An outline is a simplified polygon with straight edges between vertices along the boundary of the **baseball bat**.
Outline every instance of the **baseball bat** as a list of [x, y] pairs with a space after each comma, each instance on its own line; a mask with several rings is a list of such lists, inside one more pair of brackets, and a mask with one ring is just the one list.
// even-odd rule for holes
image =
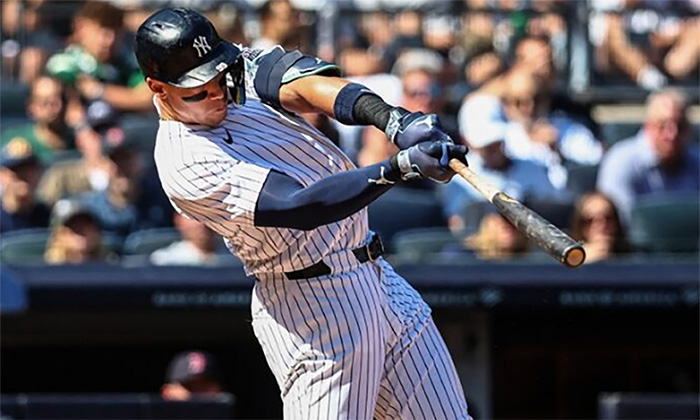
[[450, 167], [474, 187], [483, 196], [498, 209], [499, 213], [512, 223], [516, 228], [557, 260], [568, 267], [575, 268], [583, 264], [585, 260], [585, 252], [582, 245], [535, 212], [496, 188], [481, 177], [463, 163], [456, 159], [451, 159], [449, 163]]

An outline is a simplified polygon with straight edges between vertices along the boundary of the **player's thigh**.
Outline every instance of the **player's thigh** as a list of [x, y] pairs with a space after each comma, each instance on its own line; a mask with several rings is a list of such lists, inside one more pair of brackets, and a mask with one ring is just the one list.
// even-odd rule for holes
[[401, 341], [387, 356], [376, 407], [375, 416], [378, 420], [400, 419], [404, 420], [419, 419], [469, 419], [465, 396], [455, 368], [446, 346], [431, 317], [430, 319], [416, 328], [415, 335], [405, 334]]

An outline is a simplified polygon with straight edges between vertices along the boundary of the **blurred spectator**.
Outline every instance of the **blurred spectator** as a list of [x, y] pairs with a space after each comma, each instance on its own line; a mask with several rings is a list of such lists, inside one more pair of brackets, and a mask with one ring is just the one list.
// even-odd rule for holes
[[0, 156], [0, 183], [2, 208], [0, 210], [0, 232], [7, 232], [20, 229], [47, 227], [49, 222], [50, 208], [36, 201], [34, 193], [41, 175], [42, 167], [33, 151], [32, 146], [26, 139], [16, 138], [9, 141], [2, 149]]
[[103, 150], [111, 163], [107, 188], [101, 191], [96, 191], [80, 196], [81, 202], [93, 212], [99, 221], [103, 231], [108, 232], [120, 237], [124, 237], [140, 227], [142, 214], [139, 213], [138, 202], [141, 197], [151, 193], [150, 191], [142, 191], [141, 186], [144, 169], [144, 162], [138, 146], [129, 138], [125, 136], [120, 127], [111, 127], [105, 133], [103, 140]]
[[102, 100], [120, 111], [142, 111], [153, 110], [152, 96], [139, 69], [131, 48], [122, 44], [123, 38], [123, 11], [107, 2], [88, 0], [79, 10], [74, 19], [72, 42], [65, 50], [51, 57], [47, 63], [47, 71], [67, 84], [75, 87], [84, 101], [89, 102]]
[[216, 359], [211, 354], [199, 351], [192, 351], [178, 354], [172, 360], [167, 370], [165, 383], [161, 389], [161, 395], [164, 400], [185, 401], [189, 400], [195, 397], [208, 397], [215, 396], [223, 392], [223, 387], [220, 381], [220, 375]]
[[45, 254], [45, 261], [49, 264], [82, 264], [90, 262], [106, 261], [115, 257], [102, 244], [102, 234], [96, 217], [89, 209], [76, 200], [60, 200], [55, 204], [51, 217], [52, 230]]
[[32, 83], [30, 94], [27, 105], [27, 115], [32, 119], [32, 123], [2, 131], [2, 144], [6, 144], [10, 139], [21, 138], [27, 140], [31, 145], [36, 156], [42, 164], [48, 166], [55, 160], [74, 148], [74, 140], [72, 131], [67, 126], [65, 119], [65, 99], [63, 86], [57, 79], [47, 76], [41, 76]]
[[[404, 53], [400, 59], [395, 63], [393, 72], [401, 77], [402, 95], [400, 106], [412, 112], [437, 113], [440, 117], [442, 123], [446, 130], [455, 138], [457, 131], [452, 119], [442, 113], [444, 103], [443, 90], [437, 79], [437, 75], [441, 70], [443, 62], [442, 58], [435, 53], [428, 50], [412, 50]], [[384, 133], [373, 127], [369, 127], [364, 130], [363, 146], [358, 155], [358, 163], [362, 166], [371, 165], [387, 158], [399, 150], [388, 141]]]
[[659, 89], [668, 84], [668, 76], [680, 82], [694, 76], [697, 81], [697, 72], [700, 59], [700, 19], [697, 15], [700, 5], [694, 0], [661, 1], [655, 0], [591, 0], [590, 4], [594, 12], [589, 22], [589, 30], [591, 41], [595, 47], [595, 65], [600, 72], [607, 76], [619, 72], [645, 89]]
[[561, 190], [565, 189], [567, 177], [565, 165], [571, 163], [582, 165], [598, 164], [603, 152], [602, 145], [585, 126], [577, 122], [561, 111], [552, 111], [551, 106], [552, 96], [544, 87], [541, 81], [526, 70], [515, 68], [510, 73], [506, 90], [503, 99], [504, 110], [509, 123], [506, 145], [508, 154], [513, 157], [523, 159], [531, 159], [541, 163], [547, 167], [550, 180], [555, 187]]
[[291, 50], [300, 48], [300, 26], [299, 13], [293, 6], [289, 0], [269, 0], [264, 3], [259, 10], [261, 27], [260, 32], [260, 36], [252, 41], [251, 47], [258, 49], [266, 49], [276, 45], [280, 45], [286, 49]]
[[522, 69], [526, 70], [536, 77], [540, 82], [544, 84], [544, 90], [551, 94], [555, 91], [557, 71], [554, 65], [554, 57], [551, 45], [547, 37], [543, 36], [535, 36], [529, 35], [519, 40], [515, 47], [513, 66]]
[[[76, 135], [76, 145], [81, 154], [80, 158], [59, 162], [48, 168], [41, 180], [37, 192], [39, 198], [47, 204], [52, 205], [60, 199], [79, 195], [85, 193], [103, 191], [108, 187], [111, 174], [114, 170], [114, 164], [109, 158], [105, 150], [105, 145], [118, 143], [124, 135], [122, 129], [112, 123], [101, 126], [95, 121], [89, 119], [90, 125], [79, 130]], [[109, 135], [113, 139], [107, 139]]]
[[[547, 198], [556, 196], [557, 192], [550, 182], [547, 176], [546, 168], [532, 161], [508, 158], [504, 150], [504, 140], [506, 132], [506, 127], [504, 123], [494, 122], [486, 122], [480, 126], [472, 128], [463, 134], [470, 148], [469, 162], [470, 167], [497, 188], [518, 200], [522, 200], [527, 197]], [[474, 203], [486, 201], [470, 184], [460, 177], [454, 177], [450, 183], [441, 188], [443, 208], [448, 221], [449, 228], [455, 233], [461, 232], [465, 225], [465, 217], [467, 208]], [[468, 221], [474, 224], [479, 221]]]
[[494, 50], [488, 50], [471, 59], [465, 68], [465, 79], [471, 90], [476, 90], [497, 76], [503, 74], [505, 67], [505, 62]]
[[216, 265], [218, 262], [217, 247], [220, 237], [205, 225], [197, 221], [190, 219], [183, 215], [176, 213], [174, 215], [174, 224], [180, 233], [182, 240], [176, 242], [164, 248], [157, 250], [151, 254], [150, 261], [156, 265]]
[[401, 54], [407, 50], [418, 49], [424, 48], [422, 33], [422, 15], [416, 10], [405, 9], [394, 16], [394, 26], [395, 32], [393, 41], [389, 44], [385, 53], [385, 57], [387, 64], [396, 62]]
[[582, 243], [586, 252], [586, 263], [591, 263], [609, 259], [624, 253], [628, 252], [628, 248], [623, 227], [615, 206], [611, 199], [599, 192], [584, 194], [577, 202], [572, 219], [571, 237]]
[[690, 127], [687, 116], [687, 100], [683, 93], [669, 89], [648, 96], [645, 122], [641, 130], [635, 137], [616, 143], [606, 154], [601, 164], [598, 179], [598, 189], [609, 196], [615, 203], [621, 214], [623, 222], [627, 223], [636, 198], [647, 194], [671, 192], [698, 196], [700, 189], [700, 160], [698, 146], [689, 142]]
[[47, 2], [43, 0], [2, 0], [2, 28], [0, 37], [2, 45], [2, 77], [17, 80], [24, 84], [31, 84], [41, 73], [49, 53], [58, 48], [59, 42], [57, 38], [51, 31], [51, 26], [44, 20], [45, 12], [41, 9]]
[[464, 246], [468, 249], [473, 251], [478, 259], [487, 260], [508, 260], [524, 256], [528, 251], [527, 241], [526, 237], [511, 224], [511, 223], [498, 213], [493, 212], [485, 215], [481, 221], [478, 231], [465, 239]]

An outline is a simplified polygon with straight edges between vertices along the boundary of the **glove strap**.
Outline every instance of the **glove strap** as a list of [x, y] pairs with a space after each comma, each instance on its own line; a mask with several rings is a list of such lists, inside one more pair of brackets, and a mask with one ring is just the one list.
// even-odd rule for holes
[[397, 163], [401, 176], [402, 180], [407, 181], [423, 178], [422, 174], [417, 166], [412, 164], [410, 160], [409, 154], [410, 153], [406, 150], [399, 152], [397, 156]]
[[390, 115], [385, 131], [386, 134], [392, 143], [395, 143], [395, 138], [401, 127], [401, 123], [404, 116], [410, 113], [402, 108], [396, 107], [390, 111]]

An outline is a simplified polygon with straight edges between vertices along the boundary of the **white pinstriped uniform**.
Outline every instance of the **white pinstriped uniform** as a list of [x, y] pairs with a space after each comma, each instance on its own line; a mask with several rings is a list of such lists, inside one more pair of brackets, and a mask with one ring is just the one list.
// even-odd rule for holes
[[[225, 120], [217, 127], [196, 126], [173, 121], [161, 121], [155, 148], [155, 159], [163, 188], [177, 210], [205, 224], [223, 236], [231, 252], [242, 260], [247, 274], [257, 277], [252, 300], [253, 328], [280, 388], [284, 404], [284, 419], [449, 419], [469, 419], [462, 389], [445, 345], [432, 321], [429, 308], [414, 289], [382, 259], [361, 264], [351, 251], [367, 242], [369, 234], [366, 208], [343, 220], [309, 231], [281, 228], [263, 228], [254, 226], [254, 212], [259, 193], [271, 169], [284, 173], [306, 186], [335, 173], [353, 169], [354, 165], [330, 140], [302, 119], [261, 103], [252, 86], [255, 64], [246, 59], [247, 102], [243, 107], [230, 106]], [[303, 269], [322, 260], [332, 268], [332, 274], [304, 280], [288, 280], [283, 273]]]

